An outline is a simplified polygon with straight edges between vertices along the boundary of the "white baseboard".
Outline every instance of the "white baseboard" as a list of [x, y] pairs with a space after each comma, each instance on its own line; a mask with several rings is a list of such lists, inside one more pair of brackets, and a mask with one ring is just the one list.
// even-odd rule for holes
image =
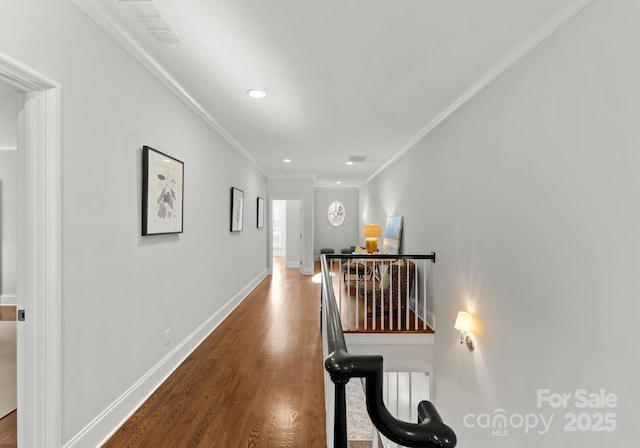
[[17, 301], [17, 296], [14, 294], [1, 294], [0, 297], [0, 305], [16, 305]]
[[162, 384], [175, 370], [217, 327], [249, 294], [269, 273], [265, 269], [219, 310], [211, 316], [161, 360], [83, 429], [64, 445], [64, 448], [73, 448], [102, 446]]

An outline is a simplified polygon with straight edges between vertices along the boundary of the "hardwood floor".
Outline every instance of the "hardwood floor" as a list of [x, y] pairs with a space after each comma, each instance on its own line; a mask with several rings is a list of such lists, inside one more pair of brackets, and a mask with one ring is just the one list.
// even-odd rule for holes
[[15, 321], [16, 319], [16, 306], [14, 305], [1, 305], [0, 308], [0, 321]]
[[17, 448], [17, 411], [15, 411], [0, 419], [0, 448]]
[[[17, 411], [15, 411], [0, 419], [0, 448], [17, 448]], [[0, 321], [16, 321], [16, 306], [8, 305], [0, 306]]]
[[204, 341], [128, 421], [114, 435], [104, 446], [108, 448], [123, 447], [322, 447], [326, 447], [322, 343], [318, 320], [320, 296], [320, 285], [313, 283], [310, 276], [301, 276], [298, 269], [286, 269], [280, 259], [274, 266], [274, 275], [264, 280], [226, 320]]

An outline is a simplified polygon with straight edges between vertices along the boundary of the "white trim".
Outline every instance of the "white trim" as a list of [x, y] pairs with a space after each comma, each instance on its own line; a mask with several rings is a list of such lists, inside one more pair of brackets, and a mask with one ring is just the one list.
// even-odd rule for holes
[[16, 151], [17, 149], [17, 145], [8, 144], [6, 145], [0, 145], [0, 151]]
[[232, 147], [248, 160], [252, 165], [264, 175], [267, 175], [255, 158], [192, 96], [182, 84], [119, 24], [105, 8], [104, 3], [94, 0], [71, 0], [74, 4], [92, 19], [103, 31], [114, 39], [119, 44], [135, 59], [193, 111], [208, 125], [213, 129]]
[[314, 191], [333, 192], [340, 191], [338, 192], [356, 191], [356, 192], [360, 191], [360, 187], [316, 187], [315, 186]]
[[439, 125], [452, 115], [465, 104], [483, 90], [554, 33], [592, 2], [594, 0], [577, 0], [572, 4], [562, 10], [548, 21], [544, 23], [518, 45], [456, 99], [441, 111], [428, 123], [419, 130], [397, 153], [370, 176], [364, 183], [367, 184], [399, 159]]
[[207, 319], [169, 353], [76, 435], [64, 445], [64, 448], [76, 448], [90, 446], [102, 446], [162, 384], [182, 363], [255, 288], [268, 274], [266, 269], [226, 303], [222, 308]]
[[1, 294], [0, 297], [0, 306], [16, 305], [17, 301], [16, 303], [17, 298], [16, 294]]
[[60, 145], [60, 89], [59, 85], [12, 58], [0, 53], [0, 78], [21, 92], [19, 98], [22, 104], [18, 116], [18, 197], [20, 207], [18, 213], [18, 248], [21, 258], [18, 264], [18, 275], [17, 307], [26, 311], [26, 321], [18, 323], [17, 330], [18, 407], [22, 416], [18, 421], [18, 446], [30, 447], [59, 448], [61, 436], [61, 336], [60, 313], [61, 290], [61, 200]]
[[[316, 175], [312, 173], [293, 173], [291, 174], [270, 174], [266, 176], [269, 179], [311, 179], [315, 181], [316, 179]], [[314, 184], [314, 188], [315, 190], [315, 186]]]

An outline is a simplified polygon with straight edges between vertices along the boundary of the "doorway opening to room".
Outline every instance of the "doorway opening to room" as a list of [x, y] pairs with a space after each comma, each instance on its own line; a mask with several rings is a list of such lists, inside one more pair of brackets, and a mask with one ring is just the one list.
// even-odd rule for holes
[[297, 268], [302, 272], [303, 249], [302, 218], [302, 201], [297, 199], [275, 199], [271, 201], [271, 238], [272, 246], [273, 264], [283, 264], [287, 268]]
[[0, 52], [0, 81], [17, 93], [17, 150], [17, 206], [16, 216], [18, 232], [16, 245], [17, 259], [16, 301], [17, 317], [16, 331], [17, 391], [17, 408], [20, 415], [17, 421], [17, 446], [57, 447], [61, 445], [61, 351], [60, 347], [61, 255], [61, 234], [60, 85], [18, 61]]
[[17, 141], [18, 91], [6, 83], [0, 81], [0, 446], [17, 446], [17, 324], [16, 320], [18, 253], [18, 170]]

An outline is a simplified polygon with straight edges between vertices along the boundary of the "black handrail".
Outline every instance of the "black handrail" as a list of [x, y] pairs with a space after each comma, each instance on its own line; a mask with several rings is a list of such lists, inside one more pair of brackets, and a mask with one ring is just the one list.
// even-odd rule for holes
[[[345, 386], [351, 378], [358, 377], [365, 378], [366, 400], [367, 410], [372, 422], [383, 435], [395, 443], [410, 447], [443, 447], [452, 448], [456, 446], [457, 438], [452, 429], [443, 423], [441, 418], [433, 405], [427, 401], [422, 401], [419, 405], [419, 423], [409, 423], [397, 419], [390, 414], [383, 401], [383, 357], [379, 355], [357, 355], [349, 354], [346, 345], [339, 312], [336, 302], [326, 258], [351, 258], [351, 256], [331, 255], [321, 255], [322, 273], [322, 300], [325, 311], [327, 328], [328, 356], [325, 361], [325, 366], [335, 386], [334, 448], [347, 448]], [[400, 258], [418, 258], [435, 260], [435, 252], [427, 256], [393, 256]], [[371, 255], [367, 257], [389, 258], [388, 255]]]

